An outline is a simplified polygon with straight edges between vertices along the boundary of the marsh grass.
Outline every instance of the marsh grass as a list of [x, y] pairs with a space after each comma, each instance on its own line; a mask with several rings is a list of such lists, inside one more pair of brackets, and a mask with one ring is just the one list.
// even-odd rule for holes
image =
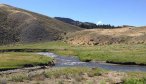
[[146, 84], [146, 78], [136, 79], [131, 78], [124, 80], [123, 84]]
[[123, 83], [121, 84], [146, 84], [146, 73], [144, 72], [128, 72], [126, 73], [127, 75], [128, 76], [122, 79]]
[[43, 64], [47, 64], [48, 62], [54, 60], [52, 58], [39, 55], [31, 53], [20, 53], [16, 52], [18, 53], [14, 52], [7, 52], [5, 53], [0, 53], [0, 69], [3, 70], [7, 69], [20, 68], [25, 67], [25, 65], [30, 65], [35, 66]]
[[57, 42], [48, 42], [40, 43], [24, 44], [20, 44], [10, 45], [0, 46], [0, 50], [7, 49], [53, 49], [52, 53], [53, 52], [60, 55], [65, 56], [78, 56], [81, 61], [85, 61], [89, 60], [94, 61], [106, 61], [112, 63], [119, 63], [124, 64], [129, 63], [142, 65], [146, 65], [146, 48], [146, 44], [135, 44], [137, 45], [131, 44], [118, 44], [106, 45], [88, 46], [77, 46], [69, 44], [59, 41]]

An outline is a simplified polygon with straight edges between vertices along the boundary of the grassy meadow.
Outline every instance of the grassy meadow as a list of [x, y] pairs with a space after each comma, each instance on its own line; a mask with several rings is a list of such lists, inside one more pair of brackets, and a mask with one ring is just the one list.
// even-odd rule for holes
[[[36, 52], [35, 49], [38, 49], [37, 53], [38, 52], [45, 49], [46, 51], [52, 49], [51, 53], [52, 52], [62, 56], [78, 56], [81, 61], [107, 61], [105, 62], [128, 64], [128, 63], [139, 64], [146, 64], [146, 45], [144, 44], [136, 44], [138, 45], [130, 44], [119, 44], [107, 45], [87, 46], [77, 46], [57, 41], [59, 42], [45, 42], [41, 43], [21, 44], [15, 44], [0, 46], [0, 50], [15, 49], [20, 49], [23, 51], [21, 52], [8, 52], [0, 53], [0, 69], [14, 68], [18, 68], [22, 67], [26, 64], [30, 64], [37, 65], [41, 63], [47, 63], [48, 61], [52, 61], [52, 58], [41, 56], [33, 53], [32, 54], [34, 48], [34, 52]], [[60, 84], [67, 83], [65, 84], [72, 83], [76, 83], [93, 84], [99, 82], [102, 84], [106, 84], [107, 83], [111, 84], [115, 83], [128, 84], [145, 84], [146, 82], [146, 73], [144, 72], [125, 72], [124, 74], [121, 72], [117, 72], [107, 71], [100, 69], [95, 69], [79, 67], [76, 67], [72, 68], [54, 68], [29, 72], [15, 73], [8, 75], [2, 74], [0, 79], [0, 83], [6, 82], [15, 83], [23, 82], [26, 83], [36, 83], [41, 84], [46, 82], [47, 84], [48, 82], [51, 84], [56, 83]], [[31, 53], [24, 51], [27, 49], [32, 49]], [[118, 78], [119, 80], [116, 79]]]
[[[0, 84], [3, 82], [7, 82], [9, 84], [9, 83], [13, 83], [15, 84], [17, 82], [19, 84], [19, 83], [30, 84], [33, 82], [33, 84], [63, 84], [61, 83], [70, 84], [74, 83], [77, 84], [82, 83], [86, 84], [86, 82], [90, 81], [88, 80], [92, 81], [92, 80], [88, 78], [92, 78], [96, 77], [101, 76], [101, 74], [108, 72], [107, 71], [100, 69], [96, 68], [96, 69], [87, 68], [83, 67], [77, 67], [67, 68], [61, 67], [63, 68], [55, 68], [39, 70], [35, 71], [25, 72], [17, 73], [7, 74], [3, 74], [3, 76], [0, 76]], [[73, 80], [70, 80], [71, 79]]]
[[4, 53], [0, 53], [0, 70], [13, 69], [18, 68], [22, 68], [26, 66], [27, 65], [35, 66], [43, 64], [46, 64], [50, 61], [52, 61], [52, 58], [38, 55], [37, 54], [29, 53], [25, 53], [21, 52], [23, 53], [17, 52], [18, 53], [14, 52], [6, 52]]
[[145, 65], [146, 63], [146, 48], [146, 44], [135, 44], [137, 45], [131, 44], [120, 44], [106, 45], [88, 46], [77, 46], [69, 44], [62, 42], [43, 42], [45, 43], [41, 43], [23, 44], [18, 44], [10, 45], [0, 46], [0, 50], [7, 49], [53, 49], [53, 51], [50, 51], [60, 55], [66, 56], [70, 56], [75, 55], [73, 56], [78, 56], [81, 61], [104, 61], [112, 63], [127, 64], [134, 64]]
[[61, 67], [63, 68], [58, 68], [44, 69], [40, 70], [32, 71], [27, 72], [27, 71], [15, 73], [9, 74], [4, 74], [0, 76], [0, 84], [19, 84], [21, 83], [26, 84], [60, 84], [98, 84], [96, 83], [103, 84], [137, 84], [145, 84], [146, 82], [146, 73], [144, 72], [125, 72], [127, 73], [119, 72], [107, 71], [102, 69], [96, 68], [93, 69], [84, 67], [73, 67], [67, 68]]

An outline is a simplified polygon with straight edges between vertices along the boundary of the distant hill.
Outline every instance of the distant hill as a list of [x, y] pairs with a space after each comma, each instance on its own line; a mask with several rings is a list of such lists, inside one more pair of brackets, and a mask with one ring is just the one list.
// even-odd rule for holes
[[77, 26], [82, 28], [89, 29], [111, 29], [116, 28], [120, 28], [123, 26], [115, 26], [108, 24], [104, 24], [96, 25], [95, 23], [87, 22], [76, 21], [72, 19], [68, 18], [58, 17], [53, 17], [56, 19], [64, 22], [69, 24]]
[[30, 42], [47, 41], [52, 41], [61, 39], [63, 34], [70, 32], [74, 32], [82, 29], [76, 26], [71, 25], [55, 19], [50, 17], [49, 17], [36, 13], [22, 9], [18, 8], [3, 4], [0, 4], [0, 44], [4, 44], [18, 42]]
[[129, 44], [146, 44], [146, 27], [128, 27], [124, 28], [110, 29], [88, 29], [80, 31], [75, 32], [68, 34], [66, 38], [66, 42], [76, 45], [100, 45], [115, 44], [122, 44], [120, 43]]
[[90, 29], [98, 27], [97, 26], [95, 23], [87, 22], [76, 21], [72, 19], [68, 18], [58, 17], [53, 17], [56, 19], [64, 22], [70, 24], [83, 28]]

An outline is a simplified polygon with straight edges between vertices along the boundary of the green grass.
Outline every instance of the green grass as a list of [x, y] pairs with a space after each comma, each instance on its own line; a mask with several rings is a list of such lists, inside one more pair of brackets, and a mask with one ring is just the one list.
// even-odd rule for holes
[[125, 63], [132, 62], [130, 63], [134, 62], [136, 64], [146, 64], [146, 51], [145, 53], [146, 49], [146, 45], [139, 44], [137, 45], [132, 45], [123, 44], [119, 45], [115, 45], [99, 46], [95, 46], [98, 47], [90, 50], [89, 49], [85, 50], [80, 50], [77, 52], [77, 56], [79, 56], [80, 60], [82, 60], [83, 61], [89, 59], [87, 60], [103, 61], [107, 61], [115, 63]]
[[42, 64], [46, 64], [50, 61], [52, 61], [52, 58], [39, 55], [31, 53], [21, 53], [11, 52], [7, 52], [5, 53], [0, 53], [0, 69], [3, 70], [1, 69], [6, 69], [21, 68], [25, 66], [23, 65], [30, 64], [34, 66]]
[[0, 46], [0, 50], [7, 49], [51, 49], [55, 50], [51, 52], [53, 52], [60, 55], [67, 56], [71, 56], [73, 55], [78, 56], [81, 61], [91, 60], [94, 61], [106, 61], [114, 63], [129, 63], [142, 64], [146, 64], [146, 48], [146, 44], [118, 44], [106, 45], [88, 46], [76, 46], [69, 44], [67, 44], [63, 42], [45, 42], [43, 43], [22, 44], [18, 44], [12, 45]]
[[124, 80], [123, 78], [123, 84], [146, 84], [146, 73], [144, 72], [127, 72], [127, 76], [128, 75]]
[[132, 78], [124, 80], [124, 83], [122, 84], [146, 84], [146, 79], [145, 78], [139, 79], [135, 79]]

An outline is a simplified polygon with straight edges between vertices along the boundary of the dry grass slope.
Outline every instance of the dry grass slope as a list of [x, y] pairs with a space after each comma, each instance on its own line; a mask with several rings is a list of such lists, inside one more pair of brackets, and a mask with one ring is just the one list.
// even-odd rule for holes
[[16, 42], [28, 42], [45, 41], [49, 41], [61, 39], [62, 37], [61, 35], [65, 34], [67, 32], [73, 32], [79, 30], [81, 30], [81, 28], [71, 25], [67, 24], [52, 18], [39, 14], [35, 13], [25, 10], [18, 8], [3, 4], [0, 4], [0, 44], [4, 44]]
[[67, 42], [72, 44], [79, 45], [97, 45], [112, 44], [117, 44], [121, 43], [132, 44], [130, 43], [137, 44], [145, 44], [146, 42], [146, 27], [135, 27], [131, 28], [127, 28], [111, 29], [94, 29], [86, 30], [78, 31], [74, 33], [70, 33], [66, 36], [68, 36], [67, 38]]

